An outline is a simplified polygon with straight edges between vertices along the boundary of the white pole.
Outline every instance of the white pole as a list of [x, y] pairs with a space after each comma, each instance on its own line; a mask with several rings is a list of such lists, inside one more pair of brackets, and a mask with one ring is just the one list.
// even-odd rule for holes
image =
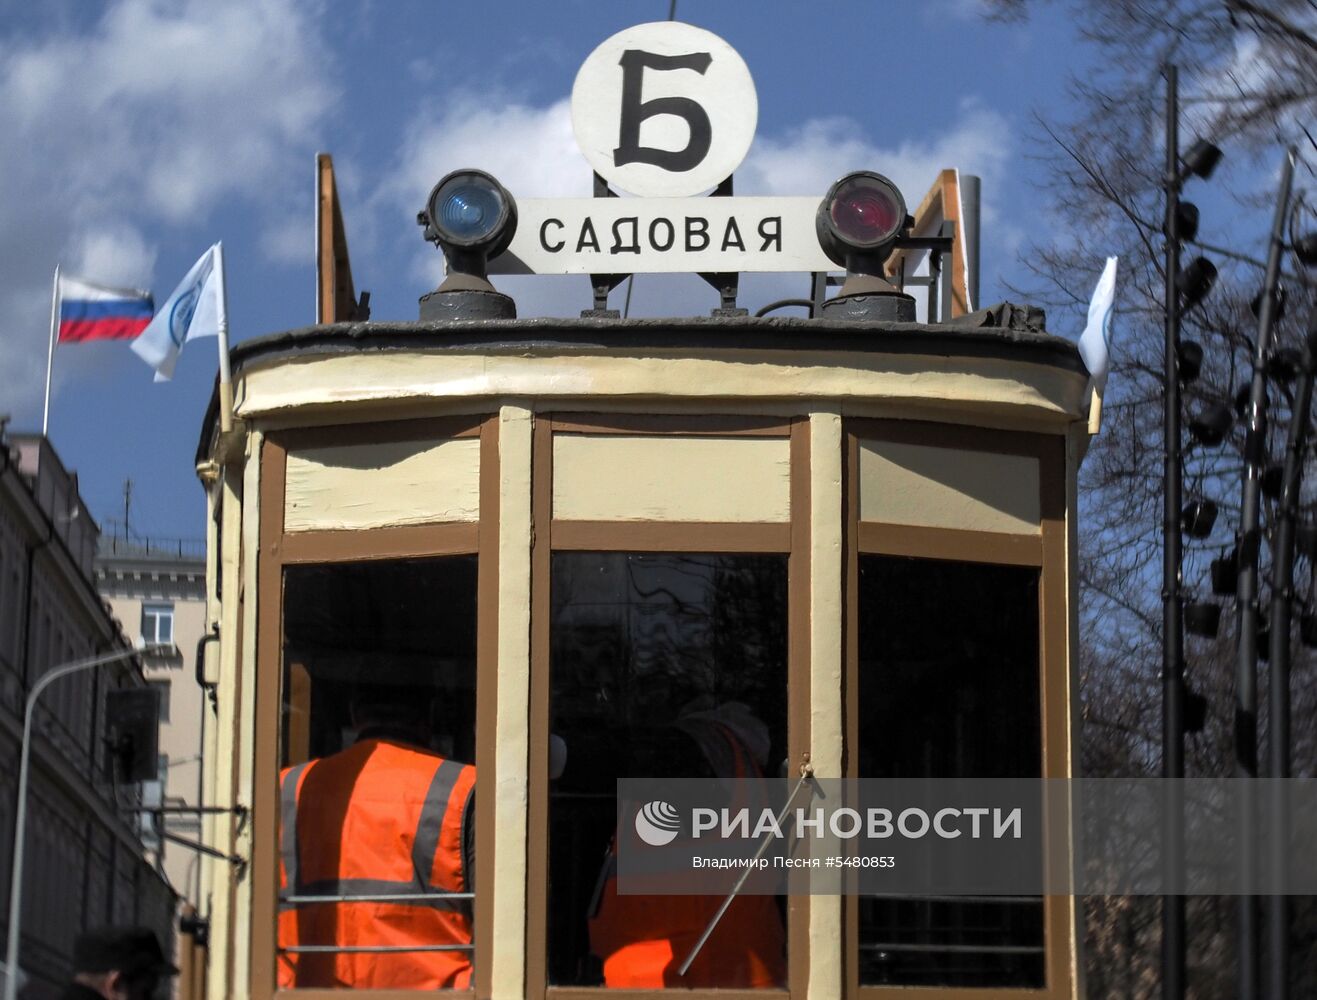
[[229, 346], [227, 308], [227, 291], [224, 271], [222, 241], [216, 243], [215, 272], [219, 284], [218, 299], [219, 398], [220, 432], [225, 435], [232, 430], [233, 416], [233, 397], [229, 356]]
[[1092, 397], [1090, 404], [1088, 423], [1088, 432], [1091, 437], [1100, 433], [1104, 387], [1095, 384], [1093, 388]]
[[5, 965], [6, 969], [3, 1000], [16, 1000], [18, 977], [18, 957], [20, 934], [28, 776], [29, 772], [32, 722], [37, 701], [41, 693], [54, 681], [79, 671], [159, 650], [159, 646], [142, 649], [122, 649], [112, 653], [73, 662], [53, 668], [39, 678], [27, 697], [20, 753], [18, 784], [18, 797], [13, 838], [13, 846]]
[[53, 356], [58, 326], [59, 288], [59, 281], [60, 269], [58, 263], [55, 268], [53, 284], [47, 371], [45, 386], [45, 396], [43, 416], [42, 435], [47, 437], [50, 402], [53, 360]]

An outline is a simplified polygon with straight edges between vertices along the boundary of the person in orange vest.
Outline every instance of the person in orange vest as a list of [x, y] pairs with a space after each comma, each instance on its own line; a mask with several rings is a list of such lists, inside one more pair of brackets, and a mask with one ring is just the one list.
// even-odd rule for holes
[[[620, 895], [616, 886], [616, 836], [605, 863], [589, 923], [590, 950], [602, 962], [604, 985], [617, 988], [769, 988], [785, 986], [785, 932], [776, 899], [763, 895], [737, 895], [684, 977], [677, 972], [723, 902], [722, 895]], [[713, 709], [685, 712], [671, 727], [694, 743], [704, 763], [701, 776], [741, 779], [763, 779], [770, 747], [767, 727], [742, 703], [730, 702]]]
[[409, 688], [364, 685], [355, 690], [351, 710], [357, 741], [337, 754], [288, 767], [281, 773], [280, 886], [278, 985], [282, 988], [436, 989], [470, 987], [472, 970], [473, 835], [475, 767], [439, 756], [426, 748], [430, 694]]

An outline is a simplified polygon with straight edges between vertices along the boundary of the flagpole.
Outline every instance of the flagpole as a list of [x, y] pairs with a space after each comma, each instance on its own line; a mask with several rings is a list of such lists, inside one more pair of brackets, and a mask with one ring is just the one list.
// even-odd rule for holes
[[233, 397], [229, 356], [227, 307], [227, 291], [224, 273], [222, 241], [216, 243], [215, 270], [219, 285], [218, 306], [219, 398], [220, 432], [226, 434], [232, 430], [233, 414]]
[[47, 436], [49, 415], [53, 360], [53, 354], [56, 340], [58, 324], [59, 286], [60, 267], [57, 263], [55, 268], [52, 291], [52, 299], [47, 371], [45, 387], [42, 433], [43, 437]]

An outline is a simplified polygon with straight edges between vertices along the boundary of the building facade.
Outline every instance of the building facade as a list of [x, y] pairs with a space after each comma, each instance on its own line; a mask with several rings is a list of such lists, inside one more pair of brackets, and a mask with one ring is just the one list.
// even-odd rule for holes
[[[132, 660], [126, 660], [74, 674], [49, 686], [35, 707], [29, 783], [20, 967], [27, 1000], [54, 997], [68, 973], [73, 939], [81, 929], [107, 924], [140, 923], [154, 926], [164, 942], [171, 942], [175, 896], [147, 856], [138, 829], [140, 790], [115, 783], [106, 747], [106, 695], [111, 689], [140, 686], [144, 681]], [[27, 694], [43, 674], [55, 666], [128, 648], [128, 640], [94, 586], [93, 564], [100, 532], [80, 494], [76, 475], [65, 468], [48, 440], [38, 435], [7, 435], [0, 423], [0, 814], [0, 886], [6, 915], [13, 881], [11, 867], [20, 751]]]
[[196, 841], [200, 830], [199, 814], [185, 810], [201, 805], [201, 745], [207, 721], [203, 688], [198, 683], [195, 668], [197, 645], [205, 630], [205, 578], [204, 541], [180, 539], [163, 540], [117, 532], [101, 537], [94, 568], [97, 586], [130, 639], [135, 642], [174, 644], [177, 653], [164, 664], [145, 666], [144, 677], [160, 692], [159, 779], [143, 789], [150, 804], [160, 804], [165, 811], [143, 823], [143, 841], [154, 850], [170, 886], [183, 898], [196, 903], [199, 872], [196, 853], [169, 836]]

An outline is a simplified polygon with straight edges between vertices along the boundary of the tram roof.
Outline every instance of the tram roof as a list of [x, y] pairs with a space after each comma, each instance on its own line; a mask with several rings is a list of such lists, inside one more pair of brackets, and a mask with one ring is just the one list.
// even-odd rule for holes
[[[404, 351], [505, 354], [542, 348], [568, 352], [618, 351], [621, 357], [636, 351], [727, 351], [741, 356], [772, 352], [962, 357], [1009, 361], [1052, 367], [1087, 377], [1076, 342], [1042, 331], [997, 326], [846, 321], [797, 317], [676, 317], [613, 319], [584, 317], [498, 320], [449, 320], [434, 322], [362, 322], [309, 325], [246, 340], [231, 347], [230, 360], [235, 381], [247, 367], [298, 358]], [[203, 422], [196, 461], [208, 458], [218, 411], [218, 391], [214, 391]]]

